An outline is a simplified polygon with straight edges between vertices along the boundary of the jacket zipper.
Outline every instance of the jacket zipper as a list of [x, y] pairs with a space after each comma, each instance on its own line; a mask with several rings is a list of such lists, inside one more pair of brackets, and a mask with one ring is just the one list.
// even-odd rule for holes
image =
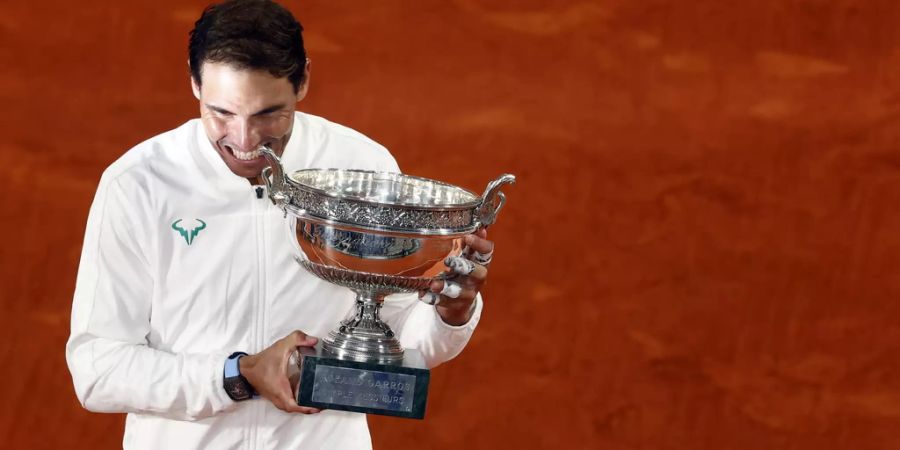
[[[255, 186], [255, 199], [252, 199], [253, 205], [254, 220], [257, 254], [257, 281], [258, 287], [257, 292], [256, 345], [259, 352], [265, 348], [266, 302], [266, 285], [267, 281], [266, 274], [265, 241], [265, 213], [268, 204], [264, 200], [265, 189], [261, 186]], [[260, 401], [256, 404], [253, 428], [252, 448], [256, 449], [265, 447], [259, 442], [260, 436], [258, 432], [260, 418], [263, 406]]]

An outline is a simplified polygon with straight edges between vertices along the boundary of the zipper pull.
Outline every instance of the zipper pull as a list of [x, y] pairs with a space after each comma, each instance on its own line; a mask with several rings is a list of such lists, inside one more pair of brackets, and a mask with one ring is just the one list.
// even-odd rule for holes
[[262, 199], [263, 197], [264, 192], [264, 188], [260, 186], [257, 186], [256, 189], [256, 195], [258, 199]]

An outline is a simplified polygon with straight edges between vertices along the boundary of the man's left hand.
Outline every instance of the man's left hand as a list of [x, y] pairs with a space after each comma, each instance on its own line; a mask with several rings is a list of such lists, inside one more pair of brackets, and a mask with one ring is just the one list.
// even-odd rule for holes
[[459, 257], [450, 257], [444, 263], [450, 268], [449, 275], [445, 280], [434, 280], [430, 286], [430, 290], [421, 292], [420, 297], [423, 301], [435, 305], [438, 313], [446, 324], [457, 326], [468, 322], [474, 309], [472, 307], [478, 293], [486, 280], [488, 272], [487, 268], [494, 248], [494, 243], [487, 239], [487, 232], [482, 229], [475, 233], [465, 236], [465, 242], [469, 250]]

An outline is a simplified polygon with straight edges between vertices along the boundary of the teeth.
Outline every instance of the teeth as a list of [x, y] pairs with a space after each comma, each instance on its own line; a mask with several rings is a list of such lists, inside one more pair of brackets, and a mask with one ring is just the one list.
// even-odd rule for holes
[[258, 158], [261, 154], [259, 150], [248, 152], [243, 152], [236, 149], [232, 148], [232, 152], [237, 159], [244, 160], [252, 160]]

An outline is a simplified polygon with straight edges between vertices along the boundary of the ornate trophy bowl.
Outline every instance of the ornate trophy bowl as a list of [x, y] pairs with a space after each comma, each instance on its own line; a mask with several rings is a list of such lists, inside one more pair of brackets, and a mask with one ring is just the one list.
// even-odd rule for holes
[[[513, 175], [503, 175], [489, 183], [483, 197], [448, 183], [396, 173], [338, 169], [307, 169], [285, 174], [279, 158], [265, 146], [261, 151], [271, 165], [262, 172], [271, 200], [284, 211], [296, 262], [309, 272], [324, 280], [353, 290], [356, 294], [356, 312], [323, 338], [315, 350], [302, 352], [298, 403], [307, 406], [418, 418], [423, 418], [427, 395], [428, 371], [420, 354], [416, 350], [403, 349], [391, 328], [379, 318], [379, 311], [387, 294], [427, 290], [432, 281], [445, 276], [444, 259], [465, 252], [464, 237], [494, 222], [505, 201], [501, 186], [516, 181]], [[384, 384], [400, 389], [366, 390], [361, 387], [378, 387]], [[351, 387], [333, 381], [351, 379]]]

